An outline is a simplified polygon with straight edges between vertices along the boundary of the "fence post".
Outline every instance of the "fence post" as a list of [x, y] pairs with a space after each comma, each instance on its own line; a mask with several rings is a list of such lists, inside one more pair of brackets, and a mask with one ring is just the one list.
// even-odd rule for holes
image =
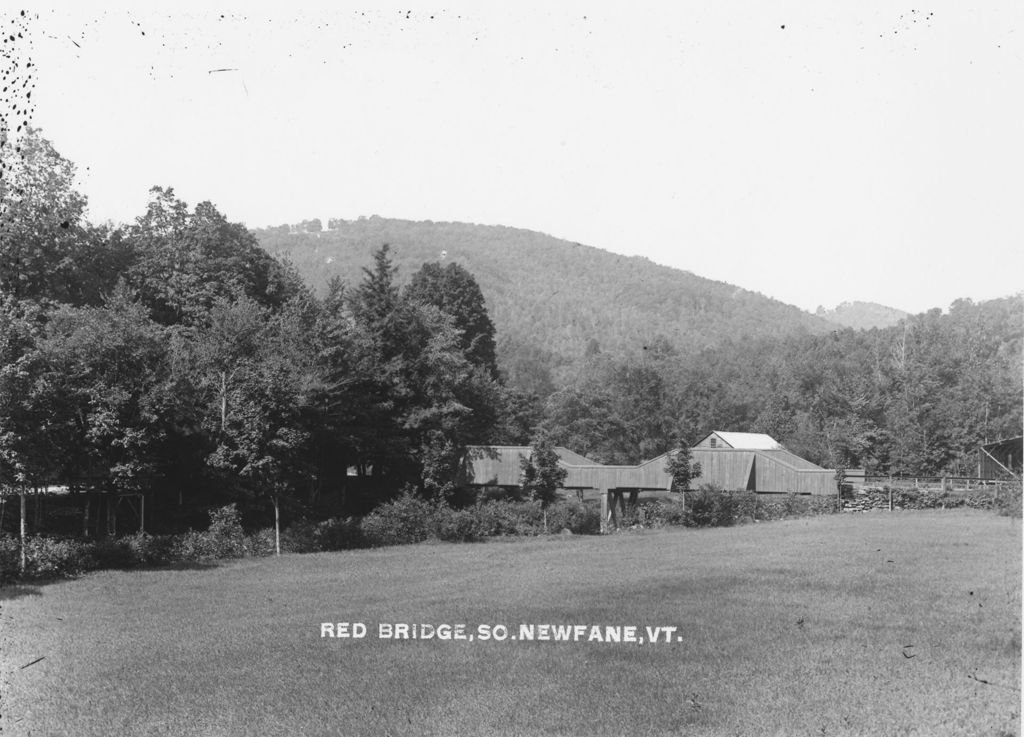
[[890, 485], [888, 488], [888, 507], [890, 512], [894, 511], [893, 510], [892, 486]]

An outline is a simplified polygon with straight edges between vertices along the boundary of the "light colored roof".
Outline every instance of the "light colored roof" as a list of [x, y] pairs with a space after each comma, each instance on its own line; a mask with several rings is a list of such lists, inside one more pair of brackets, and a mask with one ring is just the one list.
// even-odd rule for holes
[[715, 431], [715, 433], [730, 446], [735, 449], [752, 450], [776, 450], [783, 449], [781, 445], [767, 434], [759, 433], [748, 433]]

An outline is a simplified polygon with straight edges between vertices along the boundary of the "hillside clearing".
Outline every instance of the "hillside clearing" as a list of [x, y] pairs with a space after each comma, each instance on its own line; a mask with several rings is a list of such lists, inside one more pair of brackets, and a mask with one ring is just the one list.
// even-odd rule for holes
[[[245, 561], [208, 569], [97, 573], [72, 581], [4, 590], [1, 614], [3, 659], [3, 734], [147, 735], [524, 734], [1017, 734], [1020, 728], [1021, 521], [980, 513], [950, 511], [833, 516], [723, 529], [679, 530], [468, 545], [439, 544]], [[375, 637], [380, 622], [507, 625], [514, 634], [521, 623], [678, 627], [678, 642], [640, 645], [578, 642], [393, 641]], [[366, 622], [370, 634], [360, 641], [320, 638], [321, 622]]]

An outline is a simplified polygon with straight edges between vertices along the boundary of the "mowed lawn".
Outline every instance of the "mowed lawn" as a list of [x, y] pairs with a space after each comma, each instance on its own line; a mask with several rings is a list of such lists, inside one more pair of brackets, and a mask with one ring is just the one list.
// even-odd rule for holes
[[[201, 570], [103, 572], [75, 580], [5, 591], [0, 614], [3, 677], [0, 725], [4, 735], [751, 735], [991, 735], [1020, 734], [1021, 522], [985, 513], [938, 511], [834, 516], [721, 529], [688, 529], [461, 545], [438, 544], [244, 561]], [[676, 627], [679, 642], [652, 644], [379, 640], [379, 622], [505, 624], [514, 634], [521, 622]], [[370, 633], [362, 640], [322, 639], [321, 622], [365, 621]]]

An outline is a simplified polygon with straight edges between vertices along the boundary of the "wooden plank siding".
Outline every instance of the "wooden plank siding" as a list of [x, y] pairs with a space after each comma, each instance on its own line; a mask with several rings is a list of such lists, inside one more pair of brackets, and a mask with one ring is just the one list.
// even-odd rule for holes
[[783, 458], [768, 452], [758, 454], [756, 461], [756, 490], [763, 492], [788, 493], [822, 495], [836, 494], [835, 471], [821, 468], [810, 469], [806, 468], [797, 468], [785, 462]]
[[653, 490], [668, 490], [670, 486], [670, 478], [664, 471], [665, 461], [663, 456], [635, 466], [571, 465], [563, 464], [568, 471], [564, 488], [624, 489]]
[[749, 484], [752, 466], [758, 451], [737, 450], [722, 448], [697, 447], [691, 450], [692, 461], [701, 463], [701, 475], [693, 482], [698, 486], [703, 483], [709, 483], [725, 490], [756, 490]]

